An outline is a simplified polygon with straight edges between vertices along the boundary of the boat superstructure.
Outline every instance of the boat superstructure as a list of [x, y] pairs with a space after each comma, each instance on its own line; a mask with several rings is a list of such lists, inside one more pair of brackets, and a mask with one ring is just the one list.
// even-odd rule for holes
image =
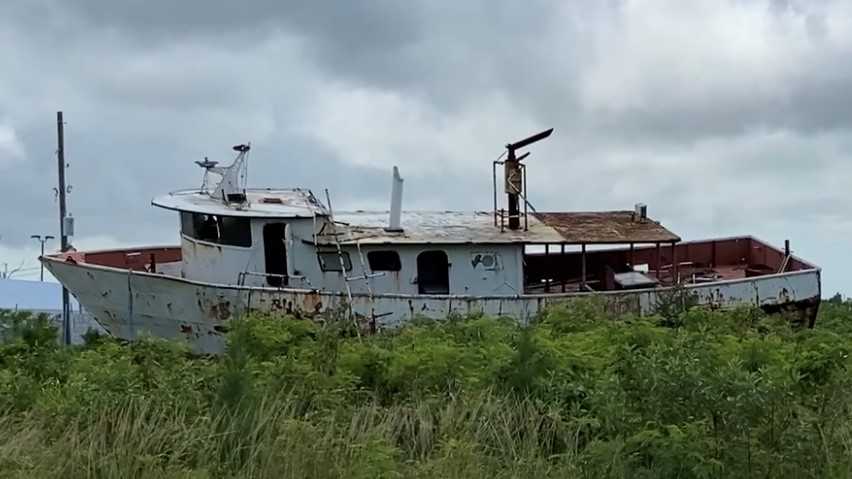
[[[250, 145], [237, 145], [235, 161], [226, 168], [206, 159], [198, 163], [206, 174], [201, 188], [175, 192], [153, 199], [153, 205], [177, 212], [180, 219], [180, 245], [91, 252], [68, 252], [41, 258], [50, 270], [108, 332], [129, 340], [144, 334], [187, 339], [201, 352], [218, 352], [223, 347], [222, 336], [230, 320], [254, 309], [318, 317], [331, 310], [342, 310], [367, 331], [390, 327], [419, 316], [439, 318], [455, 313], [505, 314], [527, 322], [546, 306], [589, 295], [600, 295], [616, 310], [647, 314], [653, 312], [660, 299], [673, 291], [685, 291], [699, 303], [719, 308], [749, 304], [770, 310], [795, 308], [810, 325], [820, 302], [820, 270], [812, 264], [750, 236], [687, 242], [651, 218], [642, 203], [623, 211], [589, 212], [538, 212], [526, 198], [525, 156], [517, 151], [552, 134], [550, 129], [507, 146], [505, 158], [494, 162], [494, 210], [421, 212], [402, 211], [403, 180], [394, 167], [390, 211], [335, 212], [307, 189], [246, 189], [245, 168]], [[499, 205], [497, 168], [504, 168], [500, 182], [508, 208]], [[211, 186], [210, 174], [220, 178]]]

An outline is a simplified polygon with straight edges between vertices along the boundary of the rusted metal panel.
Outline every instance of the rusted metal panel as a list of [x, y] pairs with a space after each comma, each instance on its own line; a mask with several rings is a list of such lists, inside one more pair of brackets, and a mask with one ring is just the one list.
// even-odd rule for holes
[[692, 287], [689, 290], [698, 296], [701, 304], [706, 304], [716, 307], [723, 308], [746, 304], [760, 307], [792, 303], [820, 296], [819, 271], [806, 270], [797, 272], [756, 277], [733, 281], [728, 281]]
[[[343, 243], [359, 241], [363, 244], [376, 243], [482, 243], [525, 243], [529, 244], [588, 243], [646, 243], [680, 241], [679, 237], [651, 219], [634, 220], [632, 211], [620, 211], [577, 213], [562, 212], [536, 213], [529, 217], [528, 227], [524, 230], [500, 229], [494, 227], [493, 212], [404, 212], [402, 216], [402, 232], [389, 232], [384, 229], [388, 212], [336, 212], [335, 219], [348, 224], [341, 239]], [[320, 242], [333, 244], [333, 238], [320, 237]]]
[[[385, 230], [388, 216], [388, 212], [383, 211], [359, 212], [335, 212], [335, 219], [350, 225], [343, 229], [344, 235], [339, 238], [343, 244], [353, 244], [357, 241], [363, 244], [449, 244], [468, 243], [489, 244], [512, 243], [557, 243], [563, 240], [556, 230], [533, 218], [529, 220], [528, 231], [494, 228], [492, 212], [463, 212], [453, 211], [423, 212], [403, 211], [401, 218], [402, 232], [389, 232]], [[334, 245], [334, 237], [320, 236], [318, 240], [322, 244]]]
[[643, 220], [636, 219], [634, 211], [611, 211], [607, 212], [538, 212], [533, 214], [535, 218], [558, 231], [564, 242], [576, 244], [612, 244], [669, 242], [680, 241], [680, 238], [657, 222], [647, 218]]

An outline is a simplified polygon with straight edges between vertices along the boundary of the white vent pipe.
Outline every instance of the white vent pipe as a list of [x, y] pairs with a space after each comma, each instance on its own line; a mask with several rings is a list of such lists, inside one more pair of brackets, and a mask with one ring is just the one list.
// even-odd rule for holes
[[402, 231], [401, 224], [402, 197], [403, 191], [403, 180], [400, 175], [397, 166], [393, 166], [393, 175], [391, 195], [391, 203], [389, 219], [388, 231]]

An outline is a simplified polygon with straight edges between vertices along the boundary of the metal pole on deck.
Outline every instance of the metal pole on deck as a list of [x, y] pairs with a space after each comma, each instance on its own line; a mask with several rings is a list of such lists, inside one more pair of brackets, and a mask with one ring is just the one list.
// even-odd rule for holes
[[[552, 270], [549, 270], [546, 279], [546, 292], [549, 293], [550, 291], [551, 280], [551, 276]], [[551, 268], [550, 262], [548, 261], [549, 257], [549, 244], [545, 244], [545, 255], [546, 261], [548, 264], [548, 268]]]
[[784, 243], [784, 257], [782, 261], [782, 264], [779, 270], [779, 273], [783, 273], [787, 271], [791, 257], [790, 240], [786, 239]]
[[[62, 111], [57, 111], [57, 131], [58, 147], [57, 151], [59, 207], [60, 209], [60, 236], [61, 242], [60, 251], [65, 253], [68, 249], [68, 237], [65, 230], [66, 204], [65, 168], [64, 147], [64, 128], [63, 115]], [[63, 285], [62, 294], [62, 320], [63, 342], [66, 346], [71, 344], [70, 322], [70, 311], [69, 292]]]
[[584, 242], [581, 246], [581, 290], [584, 291], [586, 290], [586, 245]]
[[495, 161], [492, 166], [493, 180], [493, 199], [494, 209], [493, 213], [494, 219], [494, 226], [497, 227], [497, 186], [496, 173], [497, 161]]
[[631, 242], [629, 245], [630, 247], [630, 262], [631, 270], [635, 268], [635, 256], [634, 243]]
[[673, 283], [676, 286], [679, 282], [678, 273], [679, 275], [677, 247], [677, 243], [673, 241], [672, 244], [672, 261]]
[[656, 245], [656, 278], [659, 280], [661, 276], [662, 259], [661, 254], [661, 246], [659, 242], [657, 242]]

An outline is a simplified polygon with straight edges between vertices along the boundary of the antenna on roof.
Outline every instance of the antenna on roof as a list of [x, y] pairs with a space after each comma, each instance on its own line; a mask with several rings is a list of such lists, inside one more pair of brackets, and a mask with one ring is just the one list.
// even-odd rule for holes
[[219, 163], [216, 161], [212, 161], [208, 159], [209, 158], [205, 156], [203, 161], [195, 161], [196, 164], [203, 168], [208, 169], [213, 167], [217, 165]]
[[549, 137], [554, 129], [550, 128], [516, 142], [507, 144], [507, 158], [503, 161], [495, 161], [493, 166], [494, 170], [494, 190], [495, 226], [497, 215], [497, 200], [496, 167], [499, 163], [504, 165], [505, 192], [508, 198], [508, 227], [514, 231], [520, 228], [520, 215], [519, 198], [524, 200], [524, 215], [526, 220], [526, 210], [529, 204], [524, 194], [526, 179], [525, 165], [520, 162], [529, 156], [530, 152], [517, 156], [517, 150]]
[[194, 161], [197, 165], [205, 169], [205, 173], [202, 188], [202, 192], [206, 192], [205, 190], [208, 174], [213, 173], [221, 176], [221, 181], [217, 184], [212, 193], [208, 192], [211, 197], [220, 199], [227, 204], [234, 203], [244, 203], [246, 200], [245, 190], [246, 184], [247, 155], [251, 148], [250, 143], [233, 146], [233, 150], [238, 152], [233, 162], [228, 166], [220, 167], [216, 161], [212, 161], [205, 157], [203, 161]]

